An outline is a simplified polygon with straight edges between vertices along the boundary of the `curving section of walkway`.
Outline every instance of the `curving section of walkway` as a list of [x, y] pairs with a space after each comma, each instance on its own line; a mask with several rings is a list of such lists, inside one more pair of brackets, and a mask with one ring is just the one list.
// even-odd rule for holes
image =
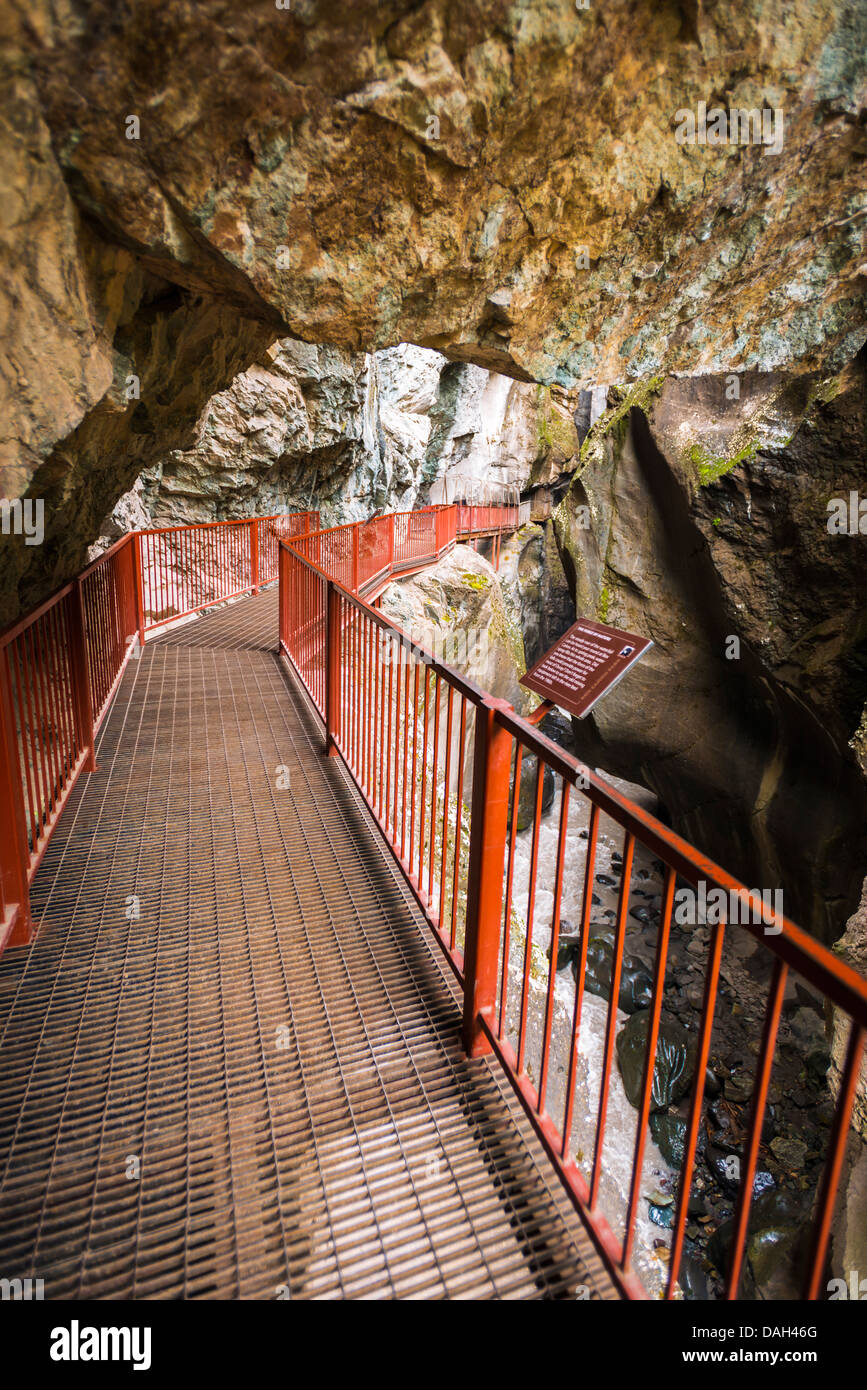
[[43, 1277], [46, 1298], [202, 1298], [348, 1297], [574, 1298], [582, 1287], [607, 1298], [613, 1287], [498, 1067], [461, 1050], [461, 1004], [413, 897], [339, 761], [321, 757], [321, 732], [300, 686], [276, 658], [277, 593], [245, 599], [155, 641], [127, 666], [97, 742], [98, 771], [76, 785], [31, 887], [36, 939], [0, 958], [0, 1260], [5, 1277]]

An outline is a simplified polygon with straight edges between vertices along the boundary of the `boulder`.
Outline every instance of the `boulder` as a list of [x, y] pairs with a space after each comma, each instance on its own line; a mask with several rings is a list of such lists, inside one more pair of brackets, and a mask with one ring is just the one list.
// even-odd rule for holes
[[[695, 1047], [685, 1029], [670, 1017], [663, 1015], [660, 1022], [651, 1093], [651, 1110], [661, 1110], [678, 1101], [687, 1093], [693, 1077], [695, 1062]], [[632, 1014], [616, 1039], [617, 1058], [626, 1094], [631, 1104], [637, 1108], [640, 1103], [650, 1012], [645, 1010]]]

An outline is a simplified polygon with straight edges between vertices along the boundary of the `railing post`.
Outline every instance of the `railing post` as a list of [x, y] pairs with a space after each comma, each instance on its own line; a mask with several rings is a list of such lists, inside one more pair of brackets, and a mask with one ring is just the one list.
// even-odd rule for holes
[[493, 1025], [496, 1007], [506, 837], [507, 829], [512, 736], [495, 721], [497, 709], [511, 712], [512, 708], [506, 700], [487, 698], [476, 709], [464, 961], [464, 993], [463, 1040], [465, 1049], [470, 1056], [481, 1056], [492, 1050], [480, 1024], [480, 1016]]
[[254, 519], [249, 524], [250, 558], [250, 568], [252, 595], [256, 596], [259, 592], [259, 555], [258, 532], [258, 522]]
[[286, 614], [288, 599], [285, 567], [284, 544], [278, 535], [277, 542], [278, 611], [278, 656], [282, 654], [283, 645], [285, 641], [286, 623]]
[[360, 523], [356, 523], [353, 527], [352, 540], [352, 587], [353, 593], [357, 594], [359, 586], [359, 533]]
[[135, 597], [136, 620], [138, 632], [139, 648], [143, 649], [145, 642], [144, 606], [143, 595], [142, 538], [141, 532], [135, 532], [133, 536], [134, 581]]
[[340, 617], [340, 594], [333, 582], [329, 582], [327, 588], [326, 613], [326, 678], [325, 699], [326, 755], [338, 756], [337, 742], [340, 734], [340, 670], [341, 648]]
[[70, 660], [75, 693], [78, 733], [81, 746], [88, 751], [84, 769], [92, 774], [96, 769], [94, 738], [94, 723], [87, 648], [85, 618], [80, 579], [75, 579], [70, 595]]
[[8, 655], [8, 647], [0, 649], [0, 877], [2, 881], [3, 903], [7, 914], [17, 903], [17, 915], [7, 944], [14, 945], [26, 944], [30, 940], [32, 928], [29, 894], [28, 873], [29, 855], [17, 734], [12, 702]]

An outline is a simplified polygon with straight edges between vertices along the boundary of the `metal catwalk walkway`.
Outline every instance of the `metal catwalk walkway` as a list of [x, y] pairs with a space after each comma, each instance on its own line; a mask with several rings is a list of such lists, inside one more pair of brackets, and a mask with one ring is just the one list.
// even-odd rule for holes
[[0, 1275], [45, 1279], [45, 1298], [575, 1297], [579, 1285], [611, 1297], [609, 1281], [509, 1089], [487, 1060], [468, 1061], [460, 1048], [460, 1003], [410, 894], [337, 759], [326, 760], [304, 696], [282, 673], [275, 655], [277, 594], [273, 591], [228, 607], [153, 643], [127, 668], [97, 746], [98, 772], [79, 781], [32, 887], [36, 941], [0, 958]]

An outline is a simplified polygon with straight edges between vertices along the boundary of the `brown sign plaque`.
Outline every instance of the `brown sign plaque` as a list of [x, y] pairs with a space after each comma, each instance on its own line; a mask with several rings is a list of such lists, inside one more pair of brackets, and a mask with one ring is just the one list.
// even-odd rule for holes
[[653, 645], [652, 641], [587, 619], [579, 619], [523, 677], [521, 684], [579, 718], [584, 717], [602, 696], [616, 684], [630, 667]]

